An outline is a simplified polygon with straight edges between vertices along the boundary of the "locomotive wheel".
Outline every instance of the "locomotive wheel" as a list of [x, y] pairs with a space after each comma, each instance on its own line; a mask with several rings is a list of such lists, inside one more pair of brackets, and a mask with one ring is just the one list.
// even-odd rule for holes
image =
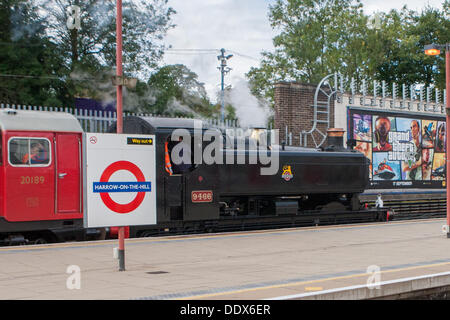
[[333, 201], [319, 208], [321, 213], [332, 212], [346, 211], [346, 207], [341, 203], [336, 201]]
[[152, 236], [152, 232], [150, 231], [145, 231], [139, 236], [142, 237], [148, 237]]
[[46, 239], [42, 238], [38, 238], [34, 240], [33, 241], [32, 243], [36, 245], [39, 244], [46, 244], [49, 242]]

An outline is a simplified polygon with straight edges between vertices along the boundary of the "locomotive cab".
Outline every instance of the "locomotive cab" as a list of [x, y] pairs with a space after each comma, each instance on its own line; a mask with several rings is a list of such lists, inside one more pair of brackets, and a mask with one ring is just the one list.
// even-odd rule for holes
[[[218, 197], [214, 191], [217, 187], [217, 176], [216, 167], [205, 165], [203, 161], [199, 165], [195, 158], [200, 150], [200, 154], [209, 143], [206, 133], [207, 128], [200, 120], [186, 119], [139, 117], [130, 116], [123, 119], [123, 132], [133, 134], [151, 134], [156, 136], [156, 145], [157, 221], [162, 223], [173, 221], [193, 221], [219, 218], [219, 205]], [[191, 161], [185, 166], [181, 166], [172, 159], [172, 151], [181, 142], [187, 144]], [[197, 193], [202, 195], [211, 195], [211, 199], [191, 201], [192, 196], [196, 197]], [[174, 142], [171, 137], [176, 129], [184, 139], [180, 141], [177, 135]], [[195, 130], [200, 130], [203, 140], [198, 142], [195, 137]], [[108, 129], [108, 132], [116, 132], [116, 123]], [[169, 161], [172, 172], [166, 166]], [[220, 131], [216, 130], [217, 135], [221, 137]], [[168, 158], [166, 161], [166, 148]]]

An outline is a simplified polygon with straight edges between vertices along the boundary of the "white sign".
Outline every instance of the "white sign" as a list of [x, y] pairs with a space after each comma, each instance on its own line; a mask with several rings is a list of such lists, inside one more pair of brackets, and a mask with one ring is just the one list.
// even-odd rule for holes
[[156, 224], [156, 168], [155, 135], [112, 134], [86, 133], [85, 145], [84, 196], [85, 201], [84, 226], [88, 228], [95, 227], [146, 225]]

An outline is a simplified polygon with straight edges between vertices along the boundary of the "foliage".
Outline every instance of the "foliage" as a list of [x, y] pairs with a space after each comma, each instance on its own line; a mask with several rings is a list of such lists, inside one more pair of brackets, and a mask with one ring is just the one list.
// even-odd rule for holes
[[275, 48], [273, 52], [262, 52], [263, 57], [259, 67], [252, 69], [246, 74], [252, 85], [253, 93], [273, 100], [273, 84], [280, 81], [295, 81], [311, 83], [317, 83], [328, 74], [338, 71], [347, 78], [354, 78], [359, 82], [364, 78], [369, 81], [376, 80], [409, 84], [417, 83], [434, 84], [441, 89], [445, 88], [443, 54], [438, 58], [425, 56], [423, 52], [424, 45], [432, 43], [450, 43], [450, 28], [448, 16], [450, 4], [449, 0], [445, 1], [441, 10], [426, 6], [421, 13], [404, 8], [380, 14], [380, 28], [370, 28], [368, 24], [370, 17], [364, 14], [362, 5], [359, 0], [279, 0], [269, 9], [269, 16], [272, 27], [281, 30], [273, 40]]
[[57, 70], [61, 64], [61, 59], [54, 54], [56, 47], [45, 35], [45, 25], [43, 19], [37, 15], [37, 9], [32, 2], [21, 0], [1, 0], [0, 5], [0, 99], [1, 103], [45, 105], [56, 106], [68, 101], [66, 88], [61, 78], [57, 76]]
[[[104, 0], [52, 0], [44, 3], [42, 7], [45, 11], [44, 16], [48, 22], [46, 30], [54, 42], [60, 46], [60, 52], [65, 58], [66, 68], [72, 71], [79, 65], [89, 68], [95, 68], [101, 65], [112, 67], [116, 64], [116, 5], [114, 1]], [[128, 73], [148, 72], [155, 68], [163, 53], [164, 46], [160, 41], [169, 29], [175, 26], [170, 23], [171, 16], [176, 12], [171, 8], [167, 6], [167, 0], [157, 0], [149, 1], [136, 0], [123, 2], [123, 58], [124, 68]], [[80, 6], [81, 20], [81, 29], [68, 29], [67, 24], [70, 12], [66, 10], [73, 5]]]
[[[46, 30], [53, 42], [57, 44], [59, 49], [58, 53], [64, 60], [64, 67], [71, 79], [67, 83], [74, 95], [82, 95], [97, 98], [107, 93], [99, 89], [97, 83], [101, 83], [108, 88], [105, 81], [112, 76], [116, 63], [116, 5], [114, 1], [104, 0], [54, 0], [44, 2], [45, 16], [48, 22]], [[170, 21], [175, 11], [167, 5], [168, 0], [156, 0], [150, 1], [134, 0], [123, 2], [123, 51], [123, 69], [125, 74], [134, 76], [147, 77], [151, 71], [155, 70], [164, 52], [164, 45], [161, 41], [168, 30], [174, 26]], [[69, 18], [68, 6], [76, 5], [80, 7], [81, 19], [81, 29], [68, 29], [67, 22]], [[79, 79], [88, 79], [88, 81], [79, 81]]]
[[178, 64], [174, 65], [168, 65], [161, 68], [154, 74], [150, 78], [148, 82], [148, 89], [154, 94], [154, 103], [148, 106], [152, 112], [170, 115], [182, 116], [180, 115], [192, 116], [196, 115], [199, 116], [212, 117], [216, 111], [209, 100], [203, 83], [198, 81], [198, 76], [184, 65]]
[[[73, 106], [73, 97], [87, 97], [100, 99], [111, 95], [111, 77], [115, 72], [116, 56], [115, 49], [115, 1], [105, 0], [0, 0], [0, 75], [0, 102], [54, 106]], [[124, 72], [127, 76], [133, 75], [143, 78], [147, 77], [151, 71], [156, 69], [164, 51], [163, 38], [168, 29], [172, 28], [171, 16], [176, 12], [167, 5], [167, 0], [130, 0], [123, 3], [123, 40]], [[71, 5], [78, 5], [81, 10], [81, 28], [70, 30], [67, 25], [70, 13], [67, 8]]]

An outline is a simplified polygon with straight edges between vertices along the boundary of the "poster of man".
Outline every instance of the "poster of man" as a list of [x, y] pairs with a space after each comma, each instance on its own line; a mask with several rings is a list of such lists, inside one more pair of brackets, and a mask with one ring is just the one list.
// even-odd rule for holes
[[391, 129], [391, 118], [383, 116], [379, 116], [375, 118], [374, 125], [373, 143], [374, 143], [373, 150], [374, 152], [387, 151], [392, 151], [392, 146], [389, 142], [389, 133]]
[[422, 180], [422, 156], [421, 133], [421, 120], [415, 119], [397, 118], [397, 130], [401, 132], [405, 132], [409, 131], [409, 140], [411, 147], [408, 153], [406, 159], [402, 163], [402, 168], [403, 176], [402, 174], [404, 180]]
[[422, 154], [422, 180], [427, 180], [427, 181], [431, 180], [431, 176], [433, 159], [434, 150], [429, 148], [427, 149], [423, 149]]

